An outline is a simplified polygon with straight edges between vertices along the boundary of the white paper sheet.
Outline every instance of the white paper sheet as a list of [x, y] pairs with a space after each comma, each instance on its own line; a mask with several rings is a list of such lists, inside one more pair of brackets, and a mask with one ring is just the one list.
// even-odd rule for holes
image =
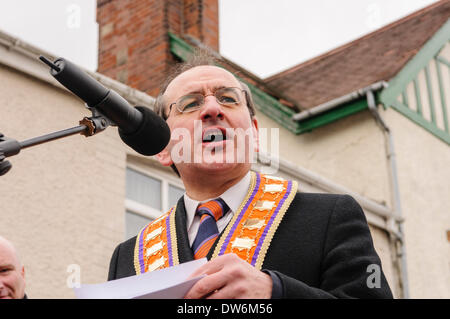
[[78, 288], [74, 288], [75, 296], [80, 299], [129, 299], [133, 298], [154, 299], [178, 299], [183, 297], [196, 282], [204, 276], [197, 277], [189, 280], [186, 279], [198, 268], [207, 262], [206, 258], [192, 261], [168, 268], [129, 277], [119, 279], [99, 284], [85, 284]]

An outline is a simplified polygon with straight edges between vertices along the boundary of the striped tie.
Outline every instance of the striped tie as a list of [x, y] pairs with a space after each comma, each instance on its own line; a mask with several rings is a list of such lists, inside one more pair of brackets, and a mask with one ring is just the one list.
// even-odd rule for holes
[[208, 253], [216, 239], [219, 233], [216, 222], [220, 218], [230, 209], [220, 197], [218, 199], [207, 202], [198, 206], [196, 213], [200, 216], [200, 224], [197, 235], [193, 243], [192, 247], [194, 254], [194, 259], [199, 259], [205, 257]]

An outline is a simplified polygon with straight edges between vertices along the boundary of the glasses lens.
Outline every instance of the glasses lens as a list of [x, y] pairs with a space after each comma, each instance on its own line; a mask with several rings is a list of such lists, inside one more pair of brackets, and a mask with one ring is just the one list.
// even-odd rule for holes
[[240, 90], [236, 88], [223, 88], [216, 91], [215, 95], [218, 102], [224, 105], [235, 105], [240, 103]]
[[191, 94], [193, 95], [188, 95], [181, 97], [177, 104], [181, 112], [191, 112], [196, 110], [200, 108], [203, 103], [203, 95], [197, 94]]

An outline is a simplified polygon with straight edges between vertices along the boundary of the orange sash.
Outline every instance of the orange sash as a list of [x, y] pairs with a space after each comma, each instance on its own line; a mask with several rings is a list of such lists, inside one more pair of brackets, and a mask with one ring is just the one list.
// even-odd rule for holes
[[[213, 254], [212, 259], [227, 253], [234, 253], [258, 269], [261, 269], [265, 257], [271, 241], [297, 191], [297, 182], [285, 180], [280, 178], [251, 172], [251, 182], [246, 197], [220, 237]], [[173, 207], [165, 214], [142, 229], [137, 237], [134, 258], [135, 269], [137, 274], [179, 264], [175, 226], [175, 217], [176, 207]]]

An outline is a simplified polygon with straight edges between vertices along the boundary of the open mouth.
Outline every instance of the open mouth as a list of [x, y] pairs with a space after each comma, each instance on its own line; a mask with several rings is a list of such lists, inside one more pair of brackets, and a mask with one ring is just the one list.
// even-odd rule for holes
[[226, 136], [222, 130], [218, 128], [215, 128], [211, 129], [207, 129], [203, 134], [202, 142], [205, 143], [220, 142], [226, 140]]

